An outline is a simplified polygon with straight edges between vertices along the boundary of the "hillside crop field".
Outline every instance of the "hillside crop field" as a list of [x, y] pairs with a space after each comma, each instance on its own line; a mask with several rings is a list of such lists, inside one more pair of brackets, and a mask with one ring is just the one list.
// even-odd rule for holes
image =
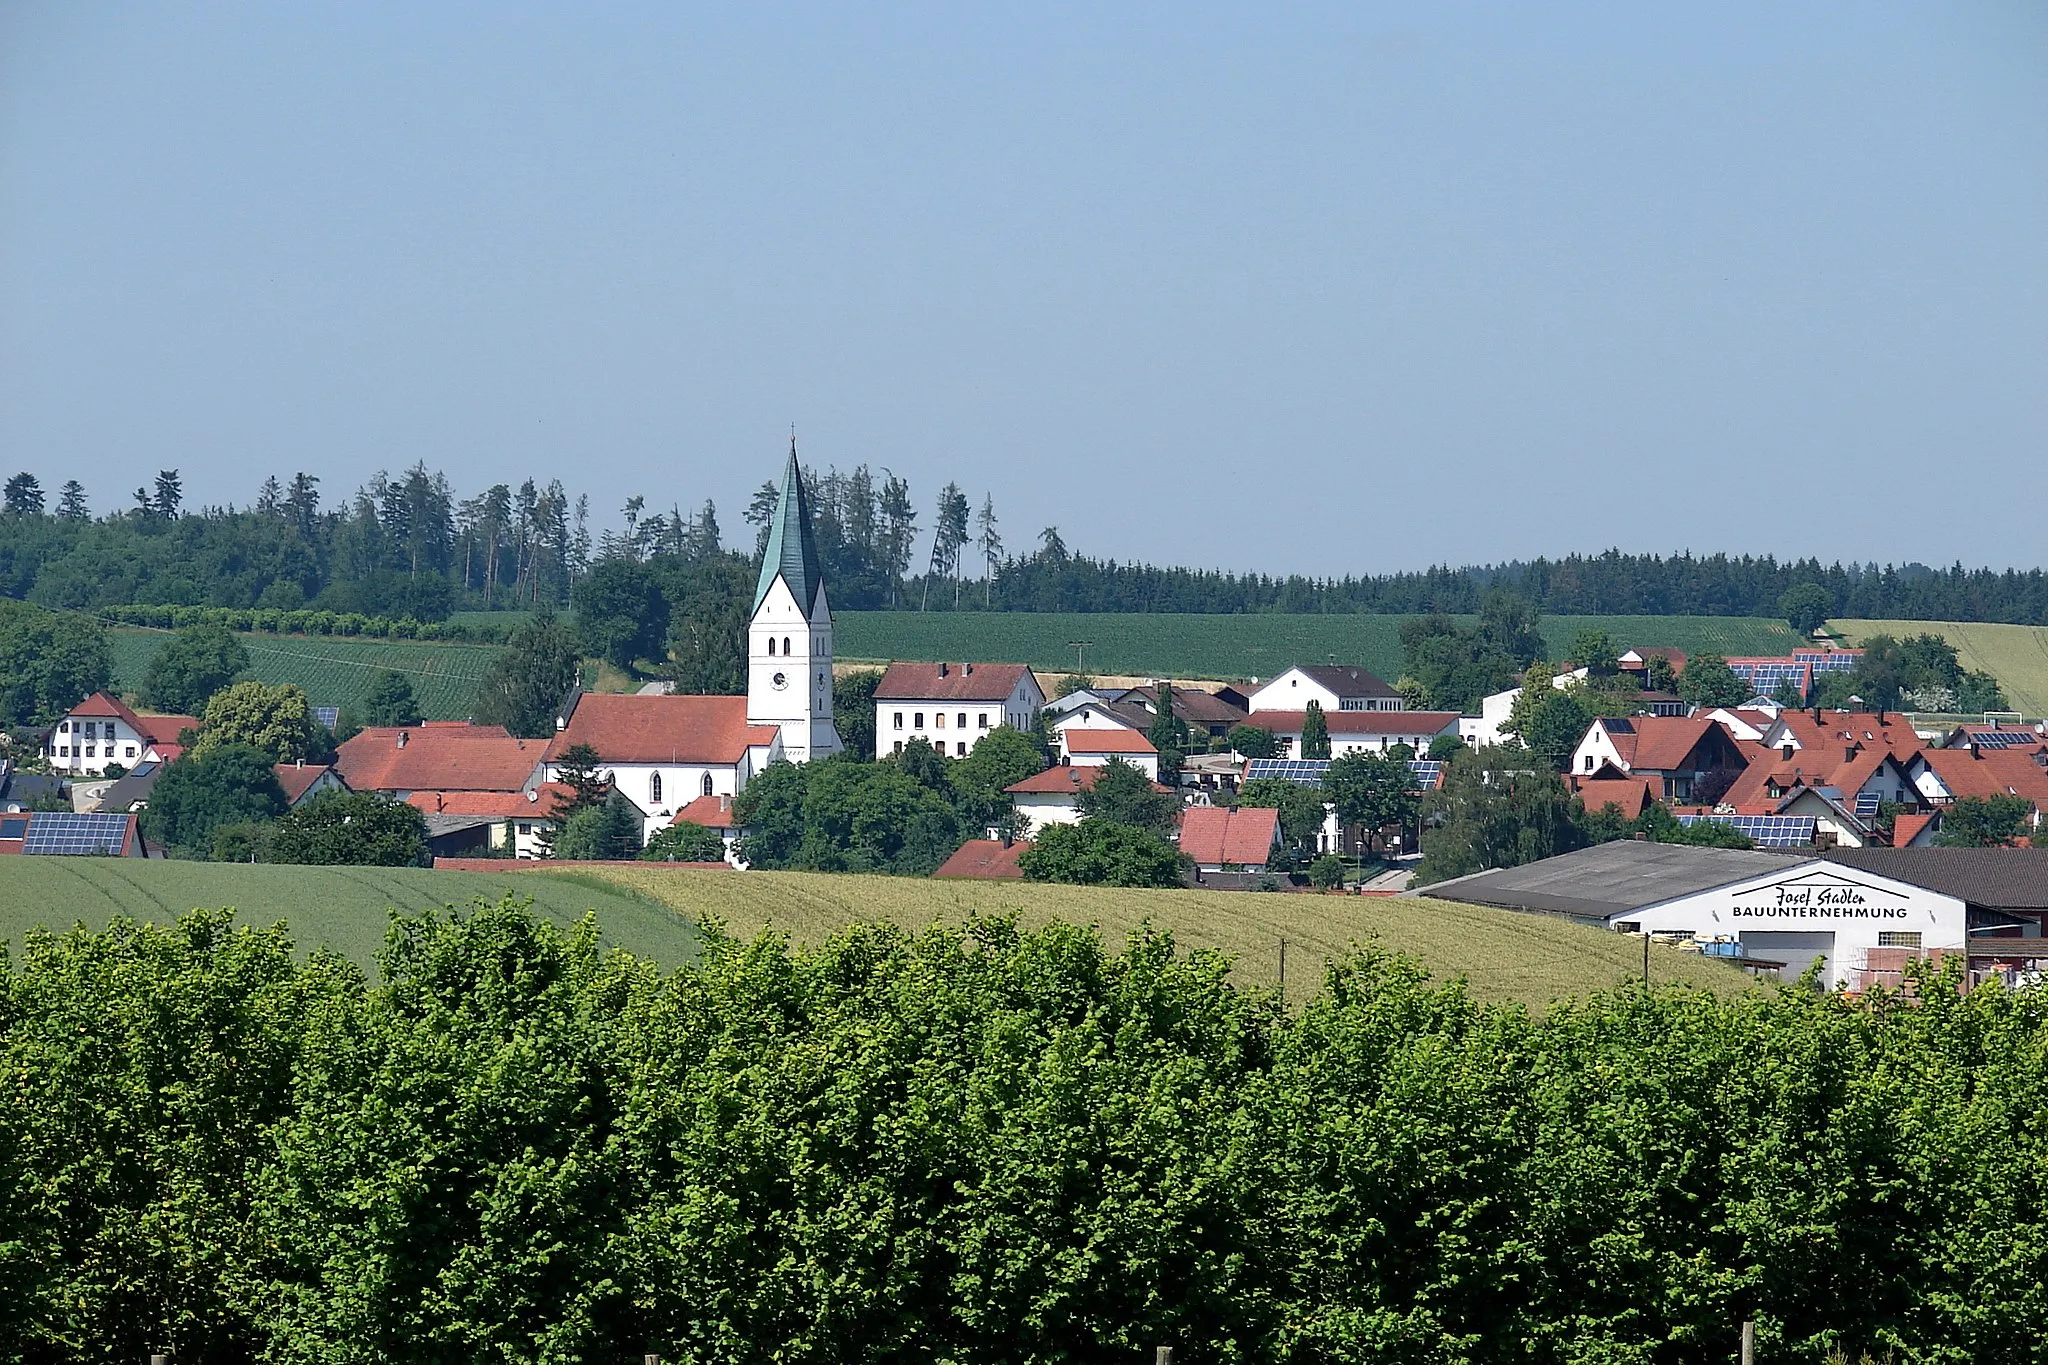
[[[268, 684], [291, 683], [303, 687], [313, 705], [360, 705], [382, 669], [393, 669], [409, 678], [426, 720], [466, 719], [471, 714], [479, 681], [501, 650], [491, 645], [244, 633], [238, 636], [252, 660], [249, 676]], [[132, 692], [140, 687], [151, 661], [171, 637], [170, 631], [118, 628], [110, 631], [117, 689]]]
[[1829, 624], [1850, 645], [1859, 645], [1871, 635], [1888, 634], [1898, 639], [1928, 633], [1940, 635], [1956, 648], [1963, 668], [1992, 673], [2015, 708], [2030, 717], [2048, 716], [2048, 627], [2004, 624], [1882, 620], [1838, 620]]
[[[1024, 663], [1049, 674], [1075, 671], [1075, 641], [1086, 641], [1082, 660], [1088, 673], [1228, 679], [1268, 678], [1294, 663], [1355, 662], [1392, 681], [1402, 671], [1401, 616], [1352, 614], [1236, 614], [926, 613], [898, 612], [835, 612], [835, 649], [840, 660], [966, 660]], [[1785, 622], [1752, 618], [1684, 616], [1588, 616], [1544, 618], [1539, 625], [1554, 660], [1567, 652], [1580, 630], [1602, 628], [1621, 646], [1674, 646], [1691, 654], [1784, 655], [1800, 641]]]
[[372, 970], [392, 909], [411, 912], [453, 904], [465, 906], [480, 898], [495, 902], [508, 894], [532, 898], [532, 912], [565, 927], [590, 909], [597, 913], [606, 941], [671, 968], [695, 958], [698, 939], [690, 923], [658, 903], [623, 887], [564, 877], [513, 876], [420, 869], [217, 864], [137, 859], [15, 856], [0, 859], [0, 937], [17, 946], [23, 933], [36, 927], [62, 931], [77, 923], [100, 929], [116, 916], [168, 924], [193, 908], [235, 907], [242, 922], [263, 927], [284, 920], [302, 951], [325, 946]]
[[[911, 929], [983, 915], [1015, 914], [1027, 928], [1057, 920], [1098, 926], [1112, 947], [1147, 921], [1173, 934], [1179, 947], [1220, 949], [1237, 957], [1236, 979], [1241, 985], [1273, 989], [1279, 981], [1280, 940], [1286, 939], [1289, 998], [1302, 999], [1319, 987], [1323, 963], [1360, 944], [1418, 958], [1438, 979], [1462, 975], [1480, 999], [1520, 1001], [1534, 1007], [1640, 976], [1641, 940], [1541, 917], [1429, 899], [1122, 889], [801, 873], [737, 872], [649, 866], [592, 868], [571, 874], [629, 888], [693, 920], [716, 919], [736, 936], [751, 937], [765, 928], [788, 934], [798, 944], [815, 945], [850, 922], [881, 920]], [[1735, 992], [1750, 980], [1732, 967], [1658, 946], [1652, 955], [1652, 975]], [[538, 871], [532, 880], [552, 880], [564, 874]]]

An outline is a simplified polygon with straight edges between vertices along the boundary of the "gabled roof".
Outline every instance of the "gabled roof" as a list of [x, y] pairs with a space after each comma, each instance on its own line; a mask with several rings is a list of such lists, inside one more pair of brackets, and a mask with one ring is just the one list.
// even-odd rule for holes
[[1962, 899], [1969, 904], [1995, 910], [2048, 910], [2048, 860], [2039, 849], [1965, 848], [1869, 848], [1837, 849], [1826, 854], [1829, 860]]
[[736, 829], [738, 825], [733, 813], [733, 799], [730, 795], [715, 794], [700, 796], [676, 812], [670, 824], [695, 824], [711, 830]]
[[1022, 880], [1024, 875], [1019, 864], [1020, 856], [1031, 847], [1030, 842], [979, 839], [967, 841], [932, 874], [935, 879], [965, 879]]
[[2048, 772], [2037, 755], [2027, 750], [1947, 749], [1927, 749], [1916, 757], [1932, 771], [1955, 798], [1973, 797], [1981, 799], [2015, 794], [2033, 802], [2038, 810], [2048, 811]]
[[66, 718], [86, 718], [119, 719], [145, 739], [155, 743], [173, 743], [181, 730], [198, 728], [198, 718], [185, 715], [154, 714], [146, 715], [135, 712], [111, 694], [101, 691], [93, 694], [67, 712]]
[[[1172, 692], [1172, 709], [1176, 717], [1191, 724], [1231, 724], [1243, 722], [1248, 717], [1248, 708], [1201, 689], [1175, 687]], [[1157, 686], [1141, 686], [1128, 689], [1115, 698], [1115, 705], [1139, 707], [1149, 716], [1156, 715]]]
[[1181, 812], [1179, 850], [1199, 865], [1234, 864], [1249, 867], [1264, 867], [1279, 838], [1279, 810], [1271, 808], [1242, 807], [1234, 811], [1224, 807], [1190, 807]]
[[967, 701], [993, 703], [1007, 700], [1029, 668], [1021, 664], [1000, 664], [895, 662], [889, 665], [873, 694], [876, 701]]
[[1907, 847], [1940, 817], [1935, 813], [1918, 814], [1901, 812], [1895, 816], [1892, 842], [1895, 847]]
[[513, 738], [501, 727], [451, 723], [432, 723], [411, 727], [368, 727], [339, 746], [333, 767], [348, 787], [357, 792], [412, 791], [522, 791], [547, 750], [545, 741]]
[[295, 805], [326, 774], [332, 771], [331, 765], [293, 763], [274, 765], [274, 771], [288, 805]]
[[1157, 754], [1157, 749], [1144, 734], [1132, 730], [1103, 728], [1099, 729], [1075, 727], [1061, 731], [1062, 744], [1068, 753], [1106, 754]]
[[648, 696], [592, 693], [581, 697], [567, 726], [546, 746], [547, 761], [554, 762], [569, 748], [582, 743], [591, 746], [605, 763], [738, 764], [749, 748], [772, 745], [781, 732], [774, 726], [749, 726], [746, 696]]
[[1631, 770], [1670, 771], [1683, 767], [1690, 756], [1715, 733], [1727, 739], [1732, 749], [1734, 741], [1716, 723], [1704, 718], [1665, 716], [1642, 716], [1634, 719], [1634, 752], [1629, 758]]
[[783, 578], [807, 618], [814, 609], [822, 577], [820, 557], [816, 548], [806, 490], [798, 460], [794, 438], [785, 468], [782, 489], [772, 518], [752, 611], [758, 612], [777, 576]]
[[1573, 787], [1588, 812], [1597, 813], [1609, 804], [1617, 805], [1623, 818], [1633, 821], [1640, 817], [1647, 805], [1656, 800], [1654, 779], [1630, 776], [1615, 778], [1574, 778]]
[[1638, 646], [1626, 651], [1616, 659], [1618, 666], [1624, 669], [1637, 669], [1653, 658], [1660, 658], [1671, 664], [1674, 673], [1682, 673], [1688, 661], [1686, 651], [1672, 647]]
[[[1324, 711], [1324, 718], [1329, 734], [1378, 734], [1433, 736], [1454, 726], [1461, 717], [1454, 712], [1389, 711]], [[1279, 734], [1300, 734], [1306, 711], [1265, 710], [1250, 713], [1244, 723]]]
[[1061, 728], [1086, 728], [1089, 723], [1098, 720], [1106, 721], [1113, 725], [1142, 732], [1148, 731], [1155, 717], [1151, 712], [1135, 703], [1122, 700], [1091, 701], [1054, 719], [1060, 722], [1071, 722]]
[[[1019, 794], [1073, 794], [1090, 789], [1104, 770], [1104, 765], [1073, 766], [1055, 765], [1005, 788], [1006, 793]], [[1155, 782], [1151, 785], [1155, 791], [1165, 792], [1171, 789]]]
[[1301, 673], [1339, 697], [1360, 697], [1391, 698], [1400, 695], [1389, 684], [1368, 670], [1352, 665], [1296, 665], [1293, 670]]

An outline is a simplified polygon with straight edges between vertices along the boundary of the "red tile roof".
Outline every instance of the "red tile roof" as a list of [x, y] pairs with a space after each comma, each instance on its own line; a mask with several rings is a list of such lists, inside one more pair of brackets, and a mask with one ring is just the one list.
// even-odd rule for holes
[[1632, 777], [1610, 779], [1596, 778], [1574, 780], [1573, 786], [1588, 812], [1597, 813], [1610, 803], [1618, 806], [1624, 819], [1633, 820], [1639, 818], [1646, 806], [1657, 799], [1653, 779]]
[[2033, 801], [2037, 810], [2048, 811], [2048, 769], [2044, 769], [2033, 752], [2008, 750], [1978, 750], [1974, 755], [1967, 749], [1929, 749], [1919, 755], [1956, 798], [2018, 795]]
[[67, 717], [120, 719], [151, 743], [172, 743], [183, 729], [197, 729], [198, 718], [185, 715], [155, 714], [139, 714], [110, 694], [103, 691], [94, 693], [69, 711]]
[[288, 804], [295, 804], [318, 782], [322, 775], [332, 771], [328, 765], [305, 764], [274, 764], [274, 772]]
[[1100, 729], [1073, 727], [1061, 732], [1063, 746], [1068, 753], [1107, 754], [1156, 754], [1157, 750], [1146, 736], [1131, 730], [1104, 728]]
[[676, 812], [670, 824], [693, 824], [714, 830], [737, 829], [737, 823], [732, 813], [733, 798], [729, 795], [717, 794], [700, 796]]
[[1029, 841], [1012, 841], [1007, 847], [1002, 840], [977, 839], [967, 841], [931, 875], [938, 879], [1022, 880], [1024, 875], [1019, 864], [1020, 856], [1031, 847]]
[[[1454, 712], [1389, 711], [1325, 711], [1324, 717], [1329, 734], [1380, 734], [1433, 736], [1454, 726], [1460, 717]], [[1265, 710], [1250, 713], [1244, 723], [1279, 734], [1300, 734], [1306, 711]]]
[[[1071, 793], [1090, 789], [1103, 770], [1103, 765], [1074, 766], [1056, 765], [1007, 787], [1006, 793]], [[1152, 787], [1157, 791], [1168, 791], [1167, 786], [1154, 782]]]
[[1685, 767], [1688, 759], [1713, 730], [1723, 734], [1716, 722], [1701, 718], [1662, 716], [1634, 717], [1635, 735], [1634, 750], [1629, 759], [1632, 770], [1671, 771]]
[[414, 791], [406, 802], [424, 813], [481, 817], [502, 820], [550, 820], [552, 812], [561, 801], [573, 798], [574, 789], [563, 783], [543, 783], [533, 790], [532, 796], [523, 791]]
[[938, 663], [897, 662], [888, 666], [873, 695], [877, 701], [974, 701], [994, 703], [1008, 699], [1025, 673], [1029, 672], [1028, 666], [1017, 664]]
[[1232, 864], [1249, 868], [1264, 867], [1277, 840], [1279, 829], [1278, 809], [1245, 807], [1232, 811], [1226, 807], [1188, 807], [1180, 815], [1180, 851], [1201, 866]]
[[1900, 813], [1895, 818], [1893, 833], [1893, 847], [1906, 847], [1938, 818], [1935, 814], [1912, 814]]
[[588, 743], [607, 763], [664, 763], [737, 764], [750, 747], [771, 745], [780, 734], [776, 726], [749, 726], [746, 714], [747, 698], [740, 696], [663, 696], [586, 694], [578, 699], [568, 725], [547, 746], [547, 758], [552, 762], [571, 746]]
[[370, 727], [340, 745], [334, 766], [341, 779], [354, 791], [484, 791], [517, 792], [523, 789], [542, 760], [547, 748], [545, 741], [515, 739], [500, 727], [458, 723], [412, 727]]

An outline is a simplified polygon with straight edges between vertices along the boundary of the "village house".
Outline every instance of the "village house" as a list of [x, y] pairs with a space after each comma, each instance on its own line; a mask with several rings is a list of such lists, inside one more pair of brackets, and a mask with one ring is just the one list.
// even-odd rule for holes
[[196, 729], [199, 721], [190, 715], [141, 715], [107, 692], [96, 692], [72, 708], [44, 739], [43, 755], [52, 768], [69, 776], [102, 776], [110, 763], [129, 769], [142, 762], [167, 761], [178, 756], [177, 737], [183, 731]]
[[503, 727], [457, 722], [427, 722], [419, 726], [368, 727], [338, 746], [333, 770], [348, 789], [406, 800], [416, 792], [521, 792], [538, 783], [547, 747], [546, 741], [514, 738]]
[[736, 846], [742, 831], [734, 814], [734, 799], [730, 794], [702, 795], [675, 813], [670, 825], [695, 824], [716, 834], [723, 840], [726, 862], [740, 867]]
[[1157, 781], [1159, 775], [1157, 750], [1145, 735], [1124, 729], [1074, 727], [1060, 730], [1057, 734], [1062, 763], [1079, 767], [1098, 766], [1117, 759], [1136, 767], [1148, 778]]
[[[1224, 687], [1212, 691], [1199, 688], [1174, 686], [1170, 694], [1173, 714], [1187, 729], [1190, 735], [1223, 740], [1235, 726], [1245, 722], [1249, 713], [1247, 699], [1234, 688]], [[1125, 708], [1135, 708], [1144, 714], [1146, 729], [1157, 715], [1158, 683], [1128, 689], [1113, 699], [1119, 714], [1127, 714]]]
[[[1456, 712], [1416, 712], [1404, 711], [1325, 711], [1324, 718], [1333, 758], [1359, 753], [1384, 753], [1397, 744], [1405, 744], [1421, 755], [1438, 735], [1457, 735], [1461, 718]], [[1245, 723], [1272, 732], [1283, 756], [1299, 754], [1305, 711], [1255, 710]]]
[[[442, 831], [443, 843], [479, 846], [474, 852], [503, 852], [509, 846], [516, 859], [537, 859], [546, 856], [547, 842], [559, 824], [552, 812], [574, 795], [573, 788], [557, 783], [545, 783], [522, 791], [437, 791], [412, 793], [406, 801]], [[475, 837], [461, 841], [450, 837], [461, 829], [476, 828]], [[460, 852], [448, 852], [442, 856], [463, 856]]]
[[937, 880], [959, 879], [1016, 881], [1025, 879], [1019, 860], [1031, 846], [1029, 842], [1012, 839], [970, 839], [963, 843], [932, 875]]
[[1270, 808], [1198, 806], [1184, 809], [1180, 814], [1179, 849], [1202, 872], [1264, 872], [1281, 840], [1279, 810]]
[[1329, 664], [1291, 667], [1254, 690], [1248, 700], [1250, 712], [1303, 712], [1312, 699], [1327, 712], [1401, 711], [1407, 703], [1395, 689], [1372, 673], [1358, 666]]
[[1569, 772], [1580, 778], [1632, 776], [1655, 779], [1658, 799], [1668, 802], [1711, 803], [1747, 768], [1749, 756], [1724, 728], [1701, 717], [1640, 716], [1629, 718], [1602, 717], [1594, 720], [1572, 755]]
[[922, 738], [947, 757], [964, 757], [981, 737], [1001, 725], [1028, 731], [1045, 703], [1044, 692], [1030, 667], [1018, 664], [926, 663], [892, 663], [876, 686], [876, 758], [901, 753], [907, 742]]
[[[1082, 818], [1080, 795], [1091, 789], [1104, 764], [1096, 763], [1083, 766], [1069, 764], [1055, 765], [1007, 787], [1014, 810], [1029, 820], [1028, 829], [1035, 830], [1046, 824], [1077, 824]], [[1162, 793], [1170, 790], [1154, 781], [1154, 789]]]

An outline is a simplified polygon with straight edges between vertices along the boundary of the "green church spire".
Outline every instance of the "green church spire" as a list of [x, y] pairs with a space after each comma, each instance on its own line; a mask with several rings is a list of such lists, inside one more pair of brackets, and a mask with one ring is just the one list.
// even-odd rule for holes
[[806, 617], [812, 612], [822, 576], [802, 474], [799, 465], [795, 442], [793, 437], [779, 500], [769, 527], [769, 536], [760, 571], [753, 611], [758, 612], [777, 576], [784, 578]]

